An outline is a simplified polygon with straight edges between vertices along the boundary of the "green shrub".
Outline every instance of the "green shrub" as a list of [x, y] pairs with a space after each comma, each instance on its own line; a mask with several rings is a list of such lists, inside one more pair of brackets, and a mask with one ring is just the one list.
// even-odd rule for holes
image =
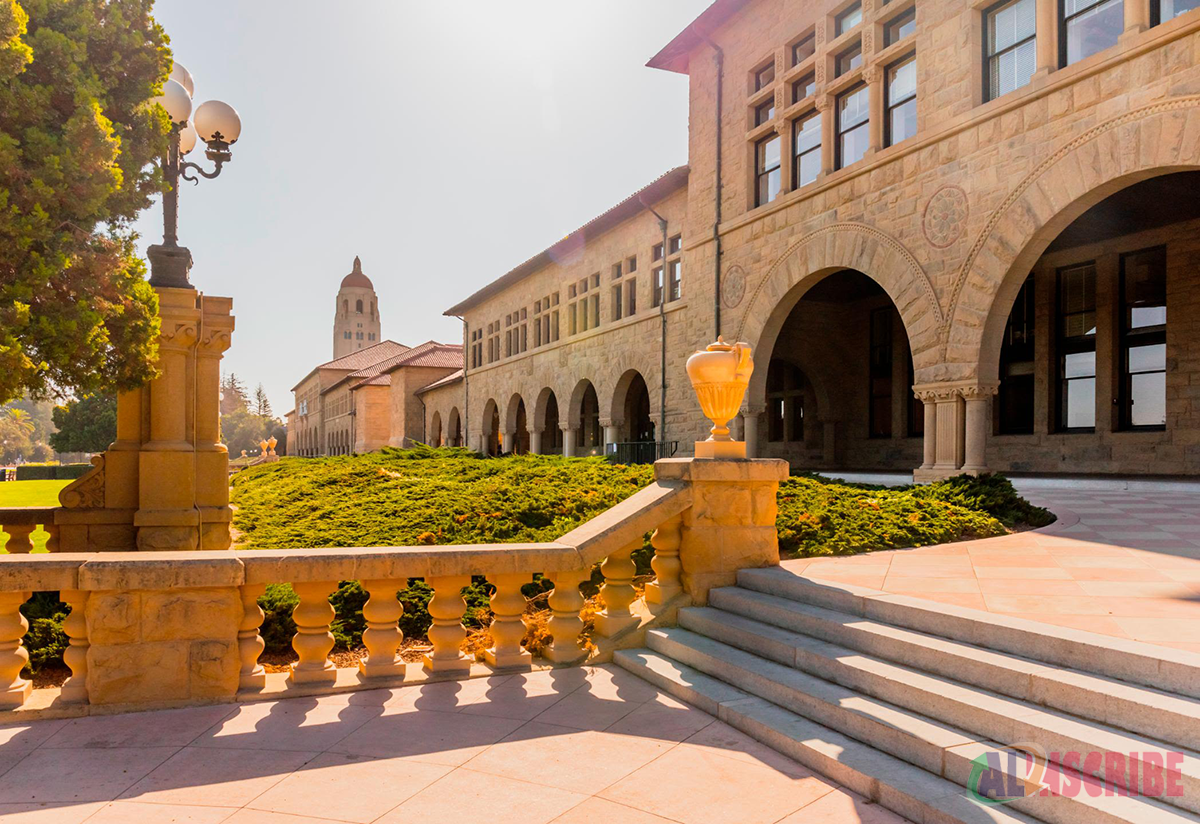
[[57, 465], [36, 465], [27, 464], [16, 467], [16, 481], [31, 480], [56, 480]]
[[977, 477], [962, 475], [923, 486], [913, 487], [914, 494], [919, 497], [943, 501], [990, 514], [1009, 528], [1019, 525], [1041, 527], [1053, 522], [1054, 516], [1046, 509], [1032, 505], [1018, 494], [1009, 479], [999, 474], [988, 474]]
[[62, 624], [70, 610], [68, 606], [60, 600], [58, 592], [34, 592], [30, 600], [21, 606], [21, 611], [29, 623], [29, 629], [24, 639], [24, 643], [29, 655], [28, 669], [34, 673], [48, 666], [63, 664], [63, 655], [69, 643]]

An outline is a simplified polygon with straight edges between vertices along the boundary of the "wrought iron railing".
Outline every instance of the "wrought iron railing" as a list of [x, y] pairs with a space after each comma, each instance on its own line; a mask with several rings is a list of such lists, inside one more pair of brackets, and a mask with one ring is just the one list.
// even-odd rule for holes
[[614, 462], [624, 464], [650, 464], [660, 459], [673, 457], [678, 449], [678, 441], [662, 442], [648, 442], [609, 443], [605, 448], [605, 455]]

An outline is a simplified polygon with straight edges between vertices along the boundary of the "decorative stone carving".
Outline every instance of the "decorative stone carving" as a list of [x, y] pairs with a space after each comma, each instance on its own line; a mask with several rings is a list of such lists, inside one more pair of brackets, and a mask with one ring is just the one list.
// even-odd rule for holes
[[553, 613], [547, 625], [553, 641], [544, 653], [544, 657], [555, 663], [573, 663], [585, 657], [586, 651], [580, 643], [580, 635], [585, 627], [580, 613], [586, 602], [579, 590], [579, 584], [590, 576], [590, 569], [572, 571], [561, 571], [550, 575], [555, 585], [548, 598], [548, 603]]
[[728, 424], [739, 412], [754, 368], [751, 347], [743, 342], [728, 345], [721, 336], [716, 342], [690, 356], [686, 364], [686, 371], [699, 400], [703, 413], [713, 423], [708, 440], [696, 442], [696, 456], [708, 458], [745, 458], [745, 443], [731, 441]]
[[651, 537], [651, 543], [655, 551], [651, 564], [657, 578], [646, 586], [645, 597], [648, 602], [659, 604], [667, 603], [682, 590], [680, 578], [682, 568], [679, 556], [681, 537], [682, 520], [679, 515], [661, 524]]
[[747, 288], [747, 277], [744, 269], [739, 265], [733, 265], [723, 276], [721, 282], [721, 290], [722, 304], [727, 308], [735, 308], [740, 305], [745, 296]]
[[104, 472], [104, 454], [92, 456], [91, 461], [93, 468], [61, 490], [59, 494], [60, 505], [68, 509], [102, 508], [104, 504], [104, 491], [105, 487]]
[[924, 236], [931, 246], [940, 249], [948, 248], [963, 235], [969, 211], [968, 197], [963, 189], [954, 185], [946, 185], [936, 191], [927, 203], [922, 222]]

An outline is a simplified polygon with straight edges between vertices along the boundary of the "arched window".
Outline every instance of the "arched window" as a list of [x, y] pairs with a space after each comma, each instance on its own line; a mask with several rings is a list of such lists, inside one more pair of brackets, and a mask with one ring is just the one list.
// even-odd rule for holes
[[360, 299], [356, 301], [356, 314], [363, 314], [363, 301]]
[[348, 299], [343, 299], [343, 314], [348, 316], [349, 308]]

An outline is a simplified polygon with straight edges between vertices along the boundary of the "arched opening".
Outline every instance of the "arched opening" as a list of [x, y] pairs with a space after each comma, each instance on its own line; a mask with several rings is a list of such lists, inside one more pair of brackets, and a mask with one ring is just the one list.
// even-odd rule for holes
[[651, 415], [650, 397], [646, 381], [638, 371], [630, 369], [618, 381], [612, 397], [612, 419], [619, 424], [617, 445], [608, 448], [615, 449], [616, 460], [623, 463], [651, 463], [658, 457], [655, 442], [655, 425]]
[[764, 410], [763, 427], [746, 435], [757, 440], [757, 455], [784, 458], [796, 468], [830, 470], [875, 470], [908, 471], [921, 462], [924, 417], [922, 404], [913, 397], [913, 358], [903, 319], [889, 295], [872, 277], [851, 268], [819, 273], [798, 283], [779, 304], [787, 314], [767, 349], [758, 353], [760, 364], [765, 359], [768, 367], [752, 383], [751, 410]]
[[442, 423], [440, 411], [435, 411], [431, 417], [429, 434], [427, 438], [427, 444], [435, 447], [442, 446]]
[[1071, 204], [1033, 235], [1000, 284], [984, 328], [978, 365], [981, 382], [997, 385], [987, 435], [986, 458], [988, 468], [1004, 471], [1140, 474], [1200, 474], [1200, 457], [1177, 445], [1200, 436], [1200, 418], [1188, 393], [1200, 380], [1200, 330], [1187, 320], [1198, 289], [1192, 250], [1200, 224], [1200, 171], [1173, 171], [1148, 178], [1139, 173], [1115, 191], [1113, 181]]
[[603, 433], [600, 423], [600, 410], [598, 396], [592, 383], [585, 379], [577, 387], [573, 395], [573, 399], [577, 398], [575, 405], [576, 455], [581, 456], [601, 454], [603, 446]]
[[356, 314], [363, 314], [363, 301], [359, 298], [356, 302]]
[[447, 445], [454, 447], [459, 447], [463, 446], [462, 438], [461, 417], [457, 407], [453, 407], [449, 413], [448, 424], [448, 441]]
[[485, 405], [483, 415], [483, 446], [486, 455], [497, 456], [501, 454], [500, 416], [497, 404], [494, 399], [489, 399]]
[[530, 438], [527, 423], [527, 414], [523, 398], [515, 393], [510, 400], [506, 416], [505, 439], [502, 445], [503, 451], [507, 453], [524, 454], [528, 453], [530, 448]]
[[562, 454], [563, 448], [563, 433], [560, 427], [560, 420], [558, 404], [555, 393], [547, 387], [540, 393], [536, 408], [534, 425], [536, 430], [540, 433], [540, 454]]

